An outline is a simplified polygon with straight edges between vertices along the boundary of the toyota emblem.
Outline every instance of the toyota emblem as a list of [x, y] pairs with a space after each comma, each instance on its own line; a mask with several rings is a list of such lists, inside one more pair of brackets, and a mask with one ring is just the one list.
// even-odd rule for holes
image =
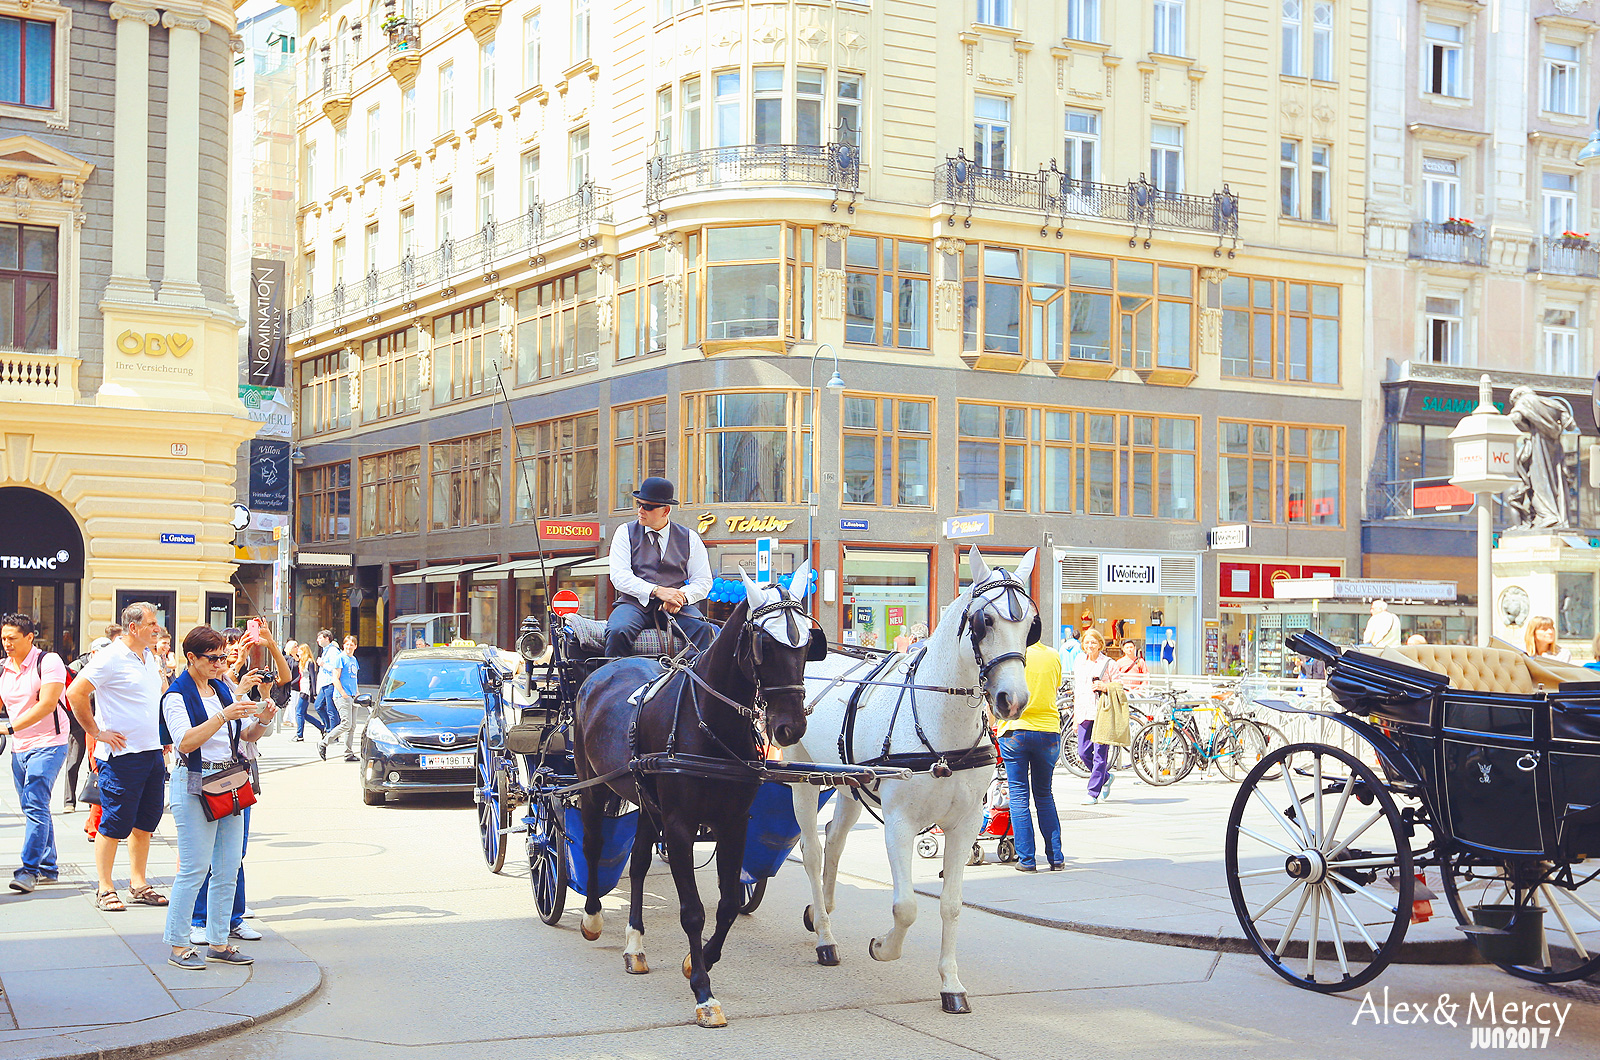
[[440, 735], [439, 740], [442, 745], [451, 745], [455, 743], [457, 738], [456, 734], [449, 732], [445, 732]]

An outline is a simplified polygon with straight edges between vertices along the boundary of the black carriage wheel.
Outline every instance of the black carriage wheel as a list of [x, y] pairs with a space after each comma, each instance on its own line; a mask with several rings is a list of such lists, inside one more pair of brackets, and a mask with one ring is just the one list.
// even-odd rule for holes
[[509, 826], [510, 812], [508, 796], [509, 790], [508, 780], [488, 746], [486, 730], [480, 730], [476, 759], [477, 787], [475, 798], [477, 803], [481, 848], [491, 872], [500, 873], [505, 859], [504, 830]]
[[1170, 785], [1188, 774], [1193, 767], [1194, 752], [1180, 730], [1166, 722], [1157, 721], [1145, 725], [1132, 737], [1130, 750], [1135, 773], [1142, 781], [1153, 786]]
[[[1519, 978], [1542, 983], [1568, 982], [1583, 979], [1600, 972], [1600, 879], [1588, 880], [1600, 868], [1591, 861], [1574, 865], [1572, 871], [1580, 885], [1569, 890], [1551, 882], [1539, 882], [1551, 865], [1547, 862], [1526, 864], [1521, 873], [1526, 901], [1542, 910], [1542, 935], [1538, 963], [1529, 965], [1495, 962], [1501, 969]], [[1515, 904], [1510, 887], [1516, 867], [1490, 861], [1487, 857], [1451, 852], [1441, 858], [1441, 871], [1446, 899], [1459, 925], [1472, 925], [1471, 906], [1481, 904]]]
[[743, 883], [744, 901], [740, 909], [741, 913], [745, 915], [752, 914], [762, 902], [768, 882], [769, 877], [757, 877]]
[[558, 822], [558, 810], [548, 796], [534, 795], [527, 804], [528, 833], [527, 840], [531, 885], [537, 912], [543, 922], [552, 926], [560, 922], [564, 909], [568, 885], [568, 874], [564, 835]]
[[1002, 863], [1010, 863], [1018, 860], [1014, 839], [1010, 836], [1000, 837], [997, 843], [997, 859]]
[[[1217, 765], [1220, 773], [1229, 781], [1237, 782], [1268, 754], [1267, 739], [1253, 723], [1246, 721], [1231, 722], [1230, 730], [1218, 736]], [[1269, 780], [1276, 777], [1268, 776]]]
[[1246, 775], [1232, 805], [1225, 836], [1225, 867], [1231, 900], [1247, 939], [1270, 968], [1296, 986], [1322, 993], [1349, 991], [1367, 983], [1395, 958], [1410, 922], [1415, 883], [1407, 826], [1392, 796], [1373, 771], [1352, 754], [1333, 746], [1301, 743], [1272, 750]]

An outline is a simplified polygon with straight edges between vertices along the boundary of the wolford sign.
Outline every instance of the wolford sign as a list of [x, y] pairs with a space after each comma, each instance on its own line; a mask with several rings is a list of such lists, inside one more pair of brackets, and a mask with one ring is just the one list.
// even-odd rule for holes
[[1159, 556], [1105, 553], [1101, 555], [1101, 592], [1127, 594], [1160, 594], [1160, 565]]

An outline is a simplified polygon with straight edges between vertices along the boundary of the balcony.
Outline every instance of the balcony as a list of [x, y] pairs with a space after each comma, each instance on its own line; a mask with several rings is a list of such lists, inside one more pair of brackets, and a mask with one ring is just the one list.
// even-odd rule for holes
[[324, 114], [336, 124], [342, 122], [347, 116], [352, 106], [353, 92], [351, 66], [346, 63], [324, 65], [323, 71], [321, 105]]
[[74, 405], [77, 399], [77, 359], [49, 353], [39, 353], [0, 349], [0, 400], [42, 404]]
[[1414, 260], [1424, 260], [1482, 267], [1486, 261], [1486, 238], [1479, 230], [1461, 225], [1420, 220], [1411, 224], [1408, 258]]
[[724, 188], [768, 188], [805, 187], [831, 189], [834, 194], [830, 209], [837, 211], [840, 198], [848, 193], [850, 201], [847, 212], [854, 213], [854, 202], [859, 190], [859, 150], [853, 144], [837, 143], [825, 145], [768, 144], [723, 147], [659, 156], [647, 162], [646, 209], [655, 212], [668, 197]]
[[1528, 272], [1590, 278], [1600, 278], [1600, 248], [1586, 239], [1580, 242], [1558, 237], [1547, 237], [1533, 241]]
[[391, 18], [384, 20], [383, 27], [388, 37], [387, 66], [390, 73], [397, 81], [408, 82], [413, 78], [420, 67], [422, 52], [420, 37], [420, 20], [416, 18]]
[[1054, 226], [1057, 238], [1062, 238], [1069, 217], [1131, 224], [1135, 231], [1128, 244], [1136, 245], [1142, 228], [1147, 249], [1156, 230], [1201, 232], [1218, 236], [1217, 256], [1222, 256], [1224, 240], [1233, 240], [1227, 255], [1233, 258], [1239, 236], [1239, 200], [1227, 185], [1208, 196], [1161, 191], [1142, 177], [1121, 186], [1078, 180], [1060, 172], [1054, 163], [1033, 173], [983, 167], [966, 158], [962, 149], [937, 168], [934, 175], [934, 201], [951, 205], [947, 224], [954, 225], [961, 205], [967, 208], [963, 226], [970, 227], [974, 206], [985, 205], [1035, 213], [1041, 217], [1041, 236]]
[[595, 224], [612, 221], [611, 192], [587, 181], [576, 194], [549, 204], [538, 204], [509, 222], [489, 222], [471, 236], [443, 242], [436, 250], [422, 254], [409, 254], [399, 265], [381, 272], [375, 269], [352, 283], [339, 283], [329, 293], [309, 295], [290, 310], [288, 332], [294, 334], [400, 299], [413, 299], [431, 288], [447, 285], [458, 277], [491, 272], [497, 264], [510, 258], [533, 258], [541, 245], [566, 236], [586, 236]]

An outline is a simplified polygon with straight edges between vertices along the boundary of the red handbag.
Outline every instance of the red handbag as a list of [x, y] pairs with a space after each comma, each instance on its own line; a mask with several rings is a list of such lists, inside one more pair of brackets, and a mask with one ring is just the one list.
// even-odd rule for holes
[[256, 803], [258, 796], [247, 778], [242, 785], [223, 792], [206, 792], [203, 787], [200, 797], [208, 821], [215, 821], [238, 814], [245, 808]]

